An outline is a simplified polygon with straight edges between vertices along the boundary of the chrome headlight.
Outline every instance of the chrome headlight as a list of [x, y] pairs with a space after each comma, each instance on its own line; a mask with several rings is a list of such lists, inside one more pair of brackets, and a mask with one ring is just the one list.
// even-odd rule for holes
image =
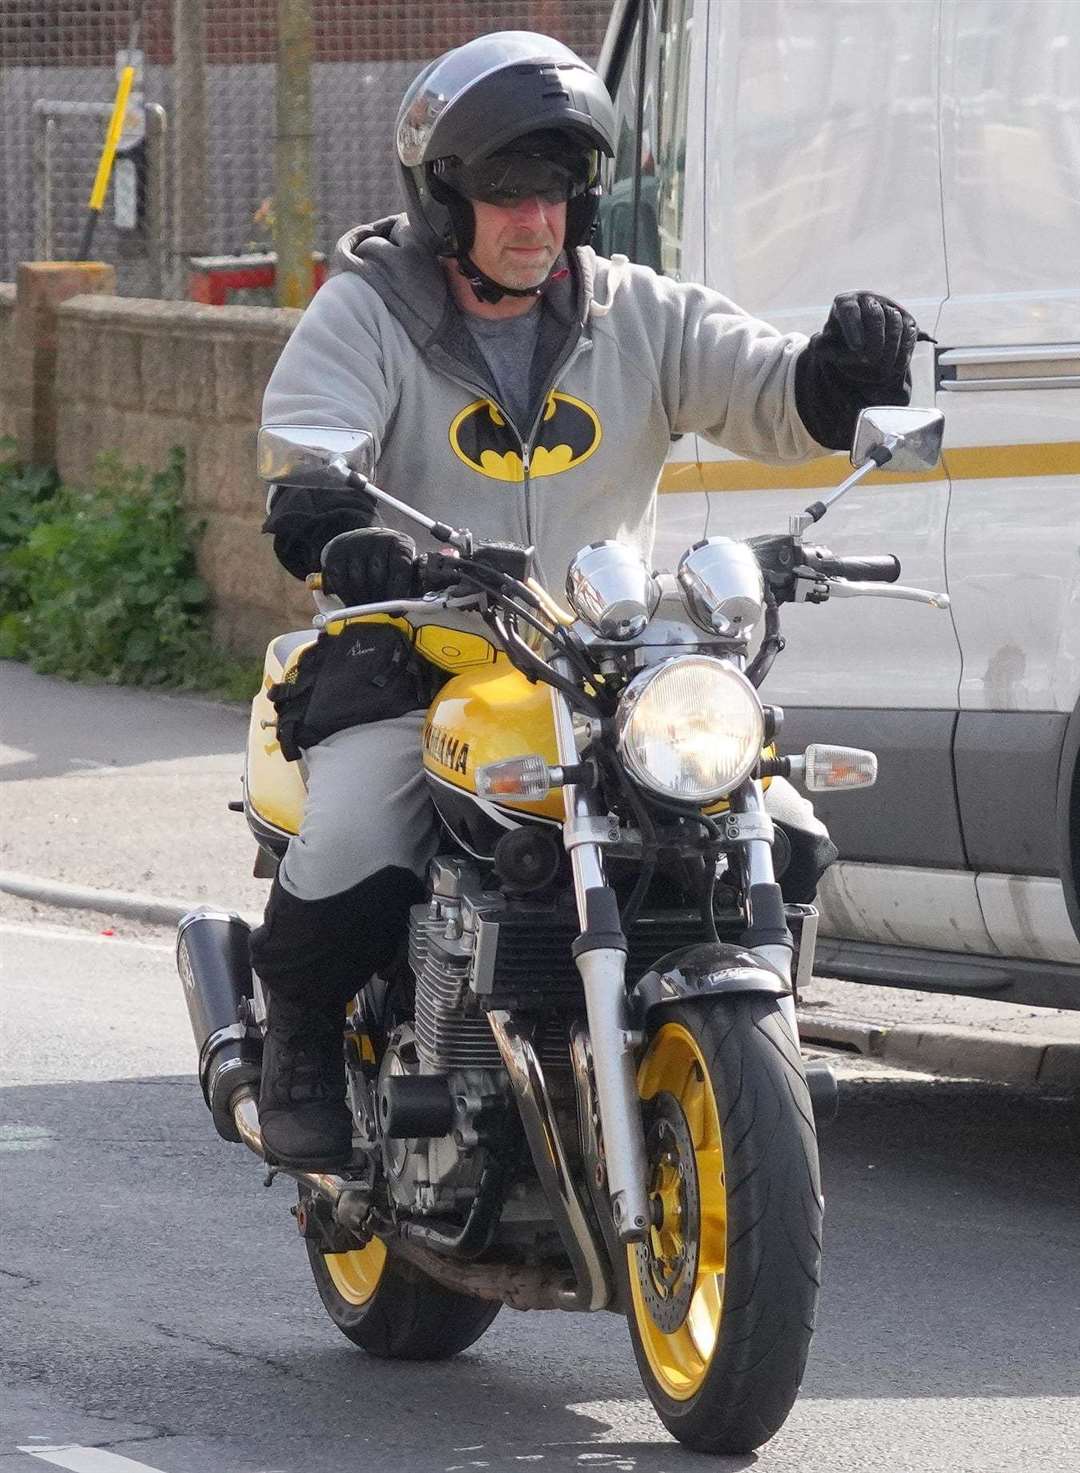
[[705, 805], [726, 795], [750, 775], [760, 756], [764, 739], [764, 714], [758, 695], [748, 679], [731, 664], [705, 656], [677, 656], [636, 676], [623, 694], [616, 713], [616, 731], [619, 752], [630, 775], [642, 786], [675, 801]]
[[581, 550], [571, 562], [566, 581], [567, 595], [574, 612], [603, 638], [618, 641], [634, 638], [643, 631], [656, 609], [660, 596], [659, 584], [633, 549], [612, 539], [595, 543]]

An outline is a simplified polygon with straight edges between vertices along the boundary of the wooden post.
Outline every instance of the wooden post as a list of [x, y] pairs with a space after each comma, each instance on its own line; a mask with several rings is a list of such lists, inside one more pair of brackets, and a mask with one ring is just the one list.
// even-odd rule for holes
[[278, 42], [276, 84], [276, 120], [274, 232], [276, 256], [276, 301], [279, 306], [304, 308], [313, 294], [314, 205], [312, 191], [313, 157], [312, 86], [313, 27], [311, 0], [278, 0]]

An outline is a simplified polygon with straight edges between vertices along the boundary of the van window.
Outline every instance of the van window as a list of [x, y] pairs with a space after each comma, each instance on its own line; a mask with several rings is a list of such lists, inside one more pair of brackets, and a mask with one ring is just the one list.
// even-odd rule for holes
[[605, 255], [620, 252], [667, 275], [679, 278], [684, 195], [688, 91], [693, 0], [645, 0], [614, 91], [617, 125], [616, 158], [608, 166], [599, 220], [598, 247]]

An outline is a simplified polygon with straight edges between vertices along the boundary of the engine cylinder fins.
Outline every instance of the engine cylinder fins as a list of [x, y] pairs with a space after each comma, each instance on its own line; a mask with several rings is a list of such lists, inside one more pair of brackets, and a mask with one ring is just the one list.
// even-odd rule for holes
[[379, 1091], [379, 1113], [383, 1136], [395, 1139], [408, 1139], [446, 1136], [452, 1131], [454, 1119], [454, 1104], [448, 1079], [440, 1074], [403, 1075], [391, 1074], [384, 1078]]

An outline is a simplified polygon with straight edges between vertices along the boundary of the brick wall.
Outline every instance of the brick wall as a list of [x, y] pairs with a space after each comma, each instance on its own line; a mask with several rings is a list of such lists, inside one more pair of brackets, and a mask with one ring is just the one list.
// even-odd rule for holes
[[117, 451], [125, 462], [155, 471], [163, 468], [172, 445], [183, 446], [187, 459], [186, 494], [189, 506], [207, 524], [199, 553], [201, 570], [214, 595], [216, 637], [226, 648], [259, 653], [273, 634], [311, 621], [311, 597], [275, 562], [269, 538], [259, 535], [266, 490], [255, 474], [255, 442], [263, 391], [272, 368], [300, 313], [276, 308], [224, 308], [104, 296], [83, 296], [70, 299], [58, 308], [56, 460], [63, 479], [75, 483], [88, 481], [97, 454]]

